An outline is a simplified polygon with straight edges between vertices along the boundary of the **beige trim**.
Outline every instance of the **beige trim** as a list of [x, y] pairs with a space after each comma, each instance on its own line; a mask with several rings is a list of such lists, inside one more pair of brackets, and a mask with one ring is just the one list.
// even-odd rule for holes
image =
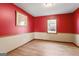
[[79, 34], [73, 34], [69, 33], [71, 34], [67, 33], [63, 33], [51, 34], [44, 32], [33, 32], [31, 33], [21, 34], [17, 35], [4, 37], [0, 37], [0, 53], [6, 53], [14, 49], [15, 49], [20, 46], [34, 39], [38, 39], [47, 40], [55, 41], [66, 42], [72, 42], [76, 44], [78, 47], [79, 45]]
[[79, 34], [66, 33], [62, 33], [52, 34], [44, 32], [34, 32], [34, 39], [38, 39], [49, 40], [55, 41], [66, 42], [72, 42], [78, 46], [79, 46]]
[[49, 40], [57, 41], [68, 42], [74, 42], [74, 38], [75, 38], [74, 34], [61, 33], [53, 34], [51, 34], [43, 32], [35, 32], [34, 35], [35, 36], [34, 39], [38, 39]]
[[73, 44], [74, 42], [78, 47], [79, 45], [79, 34], [76, 34], [75, 37]]
[[13, 35], [15, 36], [2, 37], [0, 39], [0, 53], [6, 53], [24, 44], [30, 41], [34, 38], [33, 33], [25, 33], [27, 34]]

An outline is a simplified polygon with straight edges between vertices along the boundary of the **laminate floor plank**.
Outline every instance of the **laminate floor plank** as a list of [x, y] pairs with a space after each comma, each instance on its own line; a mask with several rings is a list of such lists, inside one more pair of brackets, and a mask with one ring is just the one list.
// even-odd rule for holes
[[58, 42], [48, 41], [35, 39], [35, 40], [30, 41], [32, 42], [27, 43], [20, 47], [8, 53], [9, 56], [79, 56], [79, 48], [72, 43], [66, 43]]

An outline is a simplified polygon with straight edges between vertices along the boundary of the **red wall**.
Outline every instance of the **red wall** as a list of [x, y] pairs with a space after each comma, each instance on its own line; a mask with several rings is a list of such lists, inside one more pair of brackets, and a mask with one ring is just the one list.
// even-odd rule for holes
[[34, 26], [35, 30], [34, 28], [35, 32], [47, 32], [47, 20], [50, 19], [57, 18], [57, 32], [64, 33], [73, 33], [74, 32], [73, 25], [74, 27], [73, 22], [73, 18], [72, 13], [68, 13], [70, 14], [64, 14], [56, 15], [44, 16], [36, 17], [35, 20], [35, 25], [34, 23], [35, 27]]
[[79, 34], [79, 7], [76, 11], [74, 11], [73, 16], [74, 18], [73, 17], [74, 21], [74, 32], [78, 34]]
[[[1, 3], [3, 4], [0, 3], [0, 36], [11, 35], [23, 33], [28, 32], [33, 32], [33, 17], [29, 14], [16, 6], [12, 4], [7, 3], [5, 4]], [[15, 26], [15, 19], [16, 21], [15, 11], [18, 11], [23, 14], [27, 16], [28, 16], [28, 21], [27, 19], [28, 23], [28, 26], [24, 27]]]
[[[64, 14], [54, 15], [45, 16], [35, 17], [32, 16], [18, 7], [12, 4], [9, 3], [3, 4], [4, 3], [0, 4], [0, 36], [12, 35], [25, 33], [28, 32], [47, 32], [47, 20], [50, 19], [57, 18], [57, 32], [64, 33], [79, 33], [79, 9], [78, 9], [73, 13]], [[28, 21], [28, 25], [25, 27], [20, 27], [15, 25], [16, 19], [16, 15], [15, 11], [18, 11], [23, 14], [27, 16], [28, 16], [28, 20], [26, 21]]]

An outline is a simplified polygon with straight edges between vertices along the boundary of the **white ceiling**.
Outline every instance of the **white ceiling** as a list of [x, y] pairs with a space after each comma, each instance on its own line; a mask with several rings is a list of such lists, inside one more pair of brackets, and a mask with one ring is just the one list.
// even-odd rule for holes
[[37, 16], [41, 16], [50, 15], [57, 14], [70, 13], [77, 9], [79, 7], [79, 3], [57, 3], [54, 5], [51, 6], [53, 7], [46, 7], [42, 4], [44, 3], [15, 3], [15, 5], [16, 5], [24, 10], [32, 15], [36, 17]]

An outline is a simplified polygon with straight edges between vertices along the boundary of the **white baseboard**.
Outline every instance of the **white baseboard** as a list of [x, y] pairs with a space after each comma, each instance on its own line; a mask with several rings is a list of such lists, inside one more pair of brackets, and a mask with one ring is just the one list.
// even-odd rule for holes
[[38, 39], [47, 40], [57, 41], [66, 42], [72, 42], [76, 44], [78, 47], [79, 45], [79, 34], [76, 35], [76, 34], [60, 33], [55, 34], [51, 34], [43, 32], [33, 32], [35, 33], [31, 32], [33, 33], [29, 33], [17, 35], [5, 37], [1, 37], [0, 40], [0, 53], [7, 53], [12, 50], [30, 41], [34, 39]]
[[24, 44], [32, 40], [34, 36], [33, 37], [33, 33], [28, 33], [24, 34], [17, 35], [5, 37], [0, 38], [0, 53], [6, 53]]
[[76, 34], [75, 37], [74, 42], [78, 47], [79, 45], [79, 34]]
[[49, 40], [55, 41], [68, 42], [72, 42], [78, 46], [79, 46], [79, 34], [75, 34], [65, 33], [61, 33], [53, 34], [42, 32], [34, 32], [34, 39], [38, 39]]
[[34, 38], [37, 39], [49, 40], [56, 41], [69, 42], [74, 42], [74, 38], [75, 38], [74, 34], [68, 34], [70, 33], [66, 34], [68, 33], [63, 33], [51, 34], [43, 32], [34, 32]]

